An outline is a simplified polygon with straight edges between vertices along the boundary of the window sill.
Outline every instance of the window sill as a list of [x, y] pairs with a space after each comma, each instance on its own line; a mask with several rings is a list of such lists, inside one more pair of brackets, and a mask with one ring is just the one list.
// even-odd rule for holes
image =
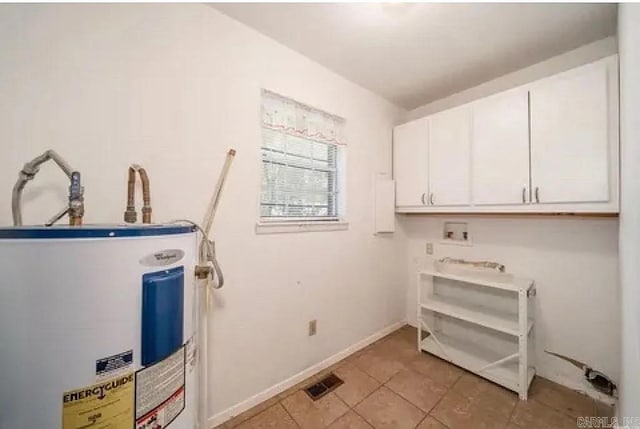
[[341, 220], [336, 221], [299, 221], [277, 222], [257, 222], [255, 229], [256, 234], [267, 234], [290, 233], [311, 232], [348, 230], [349, 226], [348, 222]]

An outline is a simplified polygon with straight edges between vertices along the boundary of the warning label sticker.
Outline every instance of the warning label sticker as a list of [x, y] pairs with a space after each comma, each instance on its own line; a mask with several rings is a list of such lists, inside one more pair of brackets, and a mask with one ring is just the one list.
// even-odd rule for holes
[[136, 420], [136, 424], [135, 429], [161, 429], [165, 428], [178, 416], [185, 406], [185, 392], [184, 388], [182, 388], [173, 395], [165, 402], [155, 409], [141, 418]]
[[96, 361], [96, 379], [99, 381], [105, 379], [114, 377], [121, 374], [130, 372], [133, 368], [133, 350], [129, 350], [121, 353], [100, 359]]
[[113, 429], [128, 428], [133, 425], [134, 415], [134, 374], [132, 373], [76, 390], [64, 392], [63, 397], [62, 429], [82, 429], [90, 427], [94, 429]]
[[186, 349], [183, 345], [179, 350], [165, 359], [153, 365], [136, 372], [135, 387], [135, 409], [136, 429], [164, 429], [181, 413], [185, 406], [185, 377]]

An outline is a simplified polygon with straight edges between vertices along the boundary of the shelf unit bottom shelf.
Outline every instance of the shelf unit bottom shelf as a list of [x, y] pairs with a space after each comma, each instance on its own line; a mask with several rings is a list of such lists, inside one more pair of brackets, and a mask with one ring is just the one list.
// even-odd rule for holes
[[[518, 378], [518, 363], [507, 363], [500, 365], [478, 372], [483, 367], [504, 357], [494, 352], [465, 341], [459, 340], [441, 333], [437, 333], [438, 340], [448, 350], [445, 354], [440, 347], [434, 340], [431, 334], [421, 342], [421, 349], [476, 374], [517, 393], [521, 393]], [[527, 376], [527, 381], [526, 392], [532, 381], [535, 374], [535, 369], [529, 366]]]

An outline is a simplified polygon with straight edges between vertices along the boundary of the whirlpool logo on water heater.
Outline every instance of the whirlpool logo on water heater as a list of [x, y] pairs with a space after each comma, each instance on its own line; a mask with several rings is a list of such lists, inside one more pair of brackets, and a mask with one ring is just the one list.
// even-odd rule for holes
[[184, 256], [184, 251], [177, 249], [166, 249], [151, 254], [146, 256], [140, 260], [140, 264], [147, 266], [163, 266], [170, 265], [181, 260]]

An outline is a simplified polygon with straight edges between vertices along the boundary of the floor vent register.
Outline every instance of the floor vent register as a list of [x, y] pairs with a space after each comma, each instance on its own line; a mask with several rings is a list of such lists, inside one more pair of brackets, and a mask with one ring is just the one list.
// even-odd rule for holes
[[311, 399], [315, 401], [321, 398], [335, 389], [344, 383], [344, 381], [334, 374], [330, 373], [325, 377], [318, 382], [304, 389]]

